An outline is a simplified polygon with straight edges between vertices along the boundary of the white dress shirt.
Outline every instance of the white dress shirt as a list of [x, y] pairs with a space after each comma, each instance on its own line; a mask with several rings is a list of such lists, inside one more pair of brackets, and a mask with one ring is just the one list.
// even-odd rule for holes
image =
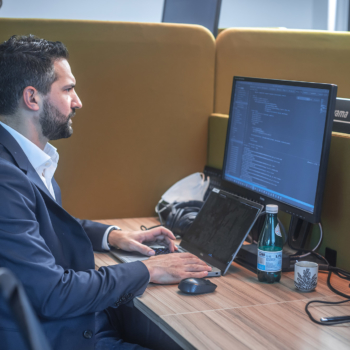
[[[0, 125], [6, 129], [13, 137], [17, 142], [22, 149], [31, 164], [39, 176], [50, 193], [54, 200], [56, 200], [52, 184], [52, 179], [57, 168], [59, 158], [59, 154], [57, 153], [57, 149], [48, 143], [45, 146], [44, 150], [42, 150], [35, 144], [12, 128], [5, 124], [0, 121]], [[120, 228], [116, 226], [110, 226], [105, 232], [103, 237], [102, 246], [103, 249], [108, 250], [110, 249], [107, 240], [108, 234], [111, 230]]]

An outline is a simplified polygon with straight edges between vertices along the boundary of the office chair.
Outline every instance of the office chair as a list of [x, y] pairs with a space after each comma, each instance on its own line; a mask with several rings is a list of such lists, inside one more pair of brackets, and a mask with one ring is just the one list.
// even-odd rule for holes
[[162, 22], [171, 23], [177, 23], [196, 24], [201, 25], [209, 29], [213, 34], [215, 38], [218, 33], [218, 26], [222, 0], [164, 0], [163, 15]]
[[6, 301], [20, 330], [24, 340], [29, 350], [50, 350], [51, 348], [42, 330], [39, 322], [21, 284], [11, 271], [5, 268], [0, 268], [0, 294]]

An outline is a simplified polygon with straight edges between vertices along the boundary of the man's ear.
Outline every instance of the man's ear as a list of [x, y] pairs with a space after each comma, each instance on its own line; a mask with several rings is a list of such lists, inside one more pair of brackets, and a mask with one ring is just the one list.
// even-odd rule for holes
[[39, 105], [41, 98], [40, 94], [39, 93], [35, 88], [31, 86], [27, 86], [23, 91], [23, 101], [26, 107], [33, 111], [37, 111], [40, 109], [40, 105]]

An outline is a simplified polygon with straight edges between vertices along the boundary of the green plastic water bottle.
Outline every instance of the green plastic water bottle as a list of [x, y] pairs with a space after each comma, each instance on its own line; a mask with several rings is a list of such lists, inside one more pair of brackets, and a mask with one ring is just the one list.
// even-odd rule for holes
[[282, 268], [282, 259], [283, 239], [279, 224], [277, 219], [278, 207], [277, 205], [266, 205], [266, 217], [263, 228], [259, 238], [258, 245], [257, 273], [259, 282], [263, 282], [272, 283], [280, 281]]

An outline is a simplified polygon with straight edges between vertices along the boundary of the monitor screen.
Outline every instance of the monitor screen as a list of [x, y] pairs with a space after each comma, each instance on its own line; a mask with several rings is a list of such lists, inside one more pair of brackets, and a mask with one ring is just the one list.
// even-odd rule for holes
[[201, 25], [207, 28], [212, 32], [215, 37], [217, 36], [218, 24], [220, 12], [221, 4], [221, 0], [165, 0], [164, 2], [163, 15], [162, 22], [173, 23], [196, 24]]
[[223, 179], [245, 190], [245, 195], [249, 198], [249, 194], [255, 193], [263, 204], [277, 203], [286, 211], [312, 222], [319, 220], [320, 212], [328, 159], [332, 124], [336, 94], [336, 86], [329, 84], [322, 84], [235, 77], [233, 87], [224, 161]]

